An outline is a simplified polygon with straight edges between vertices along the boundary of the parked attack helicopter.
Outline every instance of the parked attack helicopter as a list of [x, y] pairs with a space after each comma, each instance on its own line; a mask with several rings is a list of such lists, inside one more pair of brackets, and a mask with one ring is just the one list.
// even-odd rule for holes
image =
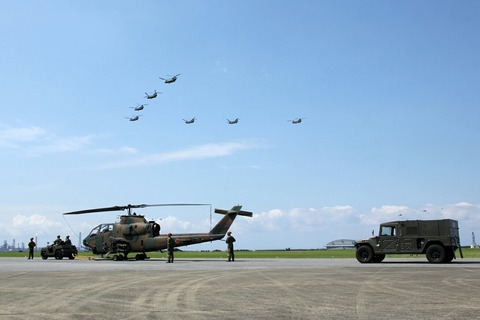
[[231, 120], [227, 119], [229, 125], [230, 124], [237, 124], [239, 119], [240, 118], [235, 118], [237, 119]]
[[135, 111], [139, 111], [143, 110], [146, 105], [149, 105], [147, 104], [142, 104], [140, 105], [140, 104], [135, 107], [129, 107], [131, 108], [135, 110]]
[[151, 94], [147, 94], [149, 93], [145, 92], [146, 95], [145, 98], [149, 99], [153, 99], [157, 97], [158, 94], [161, 94], [161, 92], [156, 92], [156, 90], [154, 90], [155, 91]]
[[167, 78], [167, 79], [159, 77], [160, 79], [165, 80], [163, 81], [167, 84], [175, 82], [177, 79], [177, 77], [181, 74], [178, 74], [170, 78]]
[[[120, 221], [115, 223], [103, 223], [92, 229], [90, 233], [83, 241], [83, 245], [87, 247], [95, 254], [113, 254], [113, 260], [120, 260], [127, 259], [127, 255], [132, 252], [138, 253], [135, 257], [136, 260], [143, 260], [148, 258], [145, 252], [159, 251], [167, 248], [167, 234], [160, 234], [160, 225], [154, 221], [147, 221], [143, 215], [139, 215], [132, 213], [132, 209], [156, 206], [178, 206], [205, 205], [203, 204], [157, 204], [149, 205], [145, 204], [135, 205], [129, 205], [125, 206], [117, 206], [76, 211], [63, 213], [63, 215], [72, 215], [98, 212], [117, 211], [122, 211], [127, 210], [128, 213], [120, 216]], [[236, 205], [229, 210], [219, 209], [215, 209], [215, 213], [226, 215], [207, 233], [173, 234], [174, 244], [177, 247], [218, 240], [224, 237], [237, 215], [252, 217], [254, 213], [241, 210], [242, 206]]]
[[186, 123], [184, 124], [193, 124], [195, 121], [195, 117], [193, 117], [193, 118], [189, 120], [185, 119], [182, 120]]

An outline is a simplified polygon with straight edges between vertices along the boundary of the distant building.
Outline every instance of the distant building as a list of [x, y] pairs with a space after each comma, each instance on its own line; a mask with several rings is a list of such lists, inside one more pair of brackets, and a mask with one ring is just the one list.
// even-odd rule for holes
[[330, 242], [326, 244], [326, 249], [355, 249], [355, 240], [345, 239], [338, 239], [340, 240], [335, 240]]

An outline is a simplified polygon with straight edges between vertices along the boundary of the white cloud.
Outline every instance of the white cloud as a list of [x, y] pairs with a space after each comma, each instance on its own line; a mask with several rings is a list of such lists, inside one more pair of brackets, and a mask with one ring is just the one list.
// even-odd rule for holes
[[15, 128], [7, 128], [0, 131], [0, 147], [19, 149], [24, 151], [28, 156], [36, 156], [53, 153], [69, 152], [82, 150], [94, 140], [94, 135], [78, 136], [63, 138], [57, 138], [55, 135], [40, 127], [32, 126], [33, 127]]
[[180, 219], [177, 217], [169, 215], [169, 216], [156, 221], [161, 227], [161, 233], [165, 233], [169, 232], [176, 233], [203, 233], [209, 231], [209, 224], [208, 220], [196, 221], [189, 221]]
[[170, 162], [190, 160], [197, 160], [220, 157], [231, 155], [240, 151], [251, 149], [257, 147], [258, 143], [240, 142], [231, 142], [229, 143], [207, 144], [194, 147], [187, 149], [170, 152], [160, 153], [149, 155], [141, 155], [120, 161], [108, 163], [100, 167], [103, 169], [108, 168], [116, 168], [151, 165], [156, 165]]
[[369, 214], [361, 214], [359, 217], [362, 223], [372, 225], [377, 225], [383, 222], [394, 220], [399, 220], [399, 217], [403, 216], [407, 213], [411, 211], [411, 209], [405, 206], [384, 205], [379, 208], [374, 207]]
[[57, 230], [61, 227], [62, 223], [50, 219], [45, 216], [38, 214], [31, 215], [17, 215], [13, 217], [10, 223], [4, 223], [0, 224], [0, 230], [4, 233], [10, 236], [15, 237], [21, 236], [22, 239], [27, 239], [32, 236], [37, 235], [50, 235], [52, 232], [52, 230]]
[[12, 148], [16, 148], [20, 146], [18, 144], [28, 142], [37, 141], [46, 137], [48, 134], [43, 128], [35, 127], [15, 128], [9, 128], [0, 130], [0, 146]]
[[59, 153], [77, 151], [82, 150], [83, 148], [91, 143], [93, 139], [93, 135], [88, 135], [86, 136], [78, 136], [67, 138], [59, 139], [55, 139], [44, 145], [41, 145], [31, 148], [28, 153], [31, 155], [36, 156], [44, 154]]
[[138, 150], [135, 148], [127, 146], [124, 146], [117, 149], [113, 149], [103, 148], [96, 149], [96, 152], [103, 154], [108, 154], [112, 155], [119, 154], [123, 154], [121, 155], [128, 154], [132, 155], [138, 153]]
[[445, 206], [444, 208], [441, 208], [441, 212], [442, 218], [449, 219], [463, 220], [469, 223], [476, 223], [480, 222], [480, 205], [471, 204], [464, 202], [459, 203]]

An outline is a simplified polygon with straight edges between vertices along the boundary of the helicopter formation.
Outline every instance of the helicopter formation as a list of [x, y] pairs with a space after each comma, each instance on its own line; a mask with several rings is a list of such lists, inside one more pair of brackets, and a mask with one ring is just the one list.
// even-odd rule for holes
[[[165, 84], [170, 84], [176, 82], [180, 73], [173, 76], [169, 76], [169, 78], [165, 78], [159, 77], [159, 79], [163, 80]], [[152, 93], [145, 92], [145, 97], [147, 100], [151, 100], [157, 98], [158, 94], [162, 94], [162, 92], [159, 92], [155, 89]], [[144, 110], [144, 107], [149, 104], [137, 104], [137, 107], [129, 107], [135, 111], [139, 111]], [[300, 124], [304, 118], [296, 118], [292, 120], [287, 120], [293, 124]], [[139, 120], [139, 115], [133, 115], [129, 117], [124, 117], [130, 121], [135, 121]], [[194, 117], [189, 120], [183, 118], [184, 124], [193, 124], [197, 118]], [[231, 120], [227, 118], [227, 123], [231, 125], [238, 124], [239, 118]]]
[[238, 205], [233, 206], [230, 210], [220, 209], [215, 209], [214, 213], [223, 214], [224, 216], [209, 232], [203, 233], [174, 234], [169, 233], [160, 234], [161, 225], [154, 221], [149, 221], [142, 215], [137, 215], [132, 209], [163, 206], [200, 206], [208, 204], [149, 204], [132, 205], [130, 204], [125, 206], [117, 206], [82, 210], [63, 213], [63, 215], [73, 215], [102, 212], [123, 211], [127, 210], [127, 214], [121, 214], [119, 222], [109, 223], [103, 223], [93, 228], [86, 238], [83, 239], [83, 245], [96, 254], [106, 255], [107, 257], [112, 254], [112, 260], [128, 260], [128, 253], [137, 253], [134, 260], [143, 260], [148, 259], [147, 252], [160, 251], [167, 248], [167, 236], [171, 234], [174, 241], [174, 246], [178, 247], [218, 240], [223, 238], [238, 215], [249, 217], [253, 216], [252, 212], [241, 210], [242, 206]]

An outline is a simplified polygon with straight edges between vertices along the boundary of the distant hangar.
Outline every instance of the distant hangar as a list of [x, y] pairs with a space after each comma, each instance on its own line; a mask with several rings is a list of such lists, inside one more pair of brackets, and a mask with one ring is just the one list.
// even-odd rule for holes
[[335, 240], [330, 242], [326, 244], [326, 249], [355, 249], [355, 240], [345, 239], [338, 239], [340, 240]]

